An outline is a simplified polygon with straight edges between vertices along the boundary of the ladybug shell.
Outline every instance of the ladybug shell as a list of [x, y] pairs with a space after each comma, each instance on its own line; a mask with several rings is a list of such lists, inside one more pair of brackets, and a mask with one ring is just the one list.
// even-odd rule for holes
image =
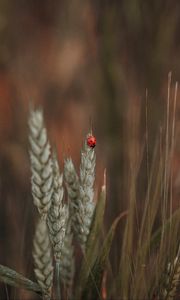
[[87, 145], [92, 148], [94, 148], [96, 145], [96, 139], [93, 135], [89, 135], [91, 136], [88, 136], [87, 141]]

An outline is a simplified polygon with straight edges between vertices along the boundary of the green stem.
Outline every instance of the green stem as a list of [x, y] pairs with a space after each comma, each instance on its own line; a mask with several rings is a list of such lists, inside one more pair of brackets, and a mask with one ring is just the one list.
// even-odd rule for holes
[[55, 299], [57, 300], [61, 300], [61, 296], [60, 285], [60, 266], [59, 262], [56, 262], [55, 269]]

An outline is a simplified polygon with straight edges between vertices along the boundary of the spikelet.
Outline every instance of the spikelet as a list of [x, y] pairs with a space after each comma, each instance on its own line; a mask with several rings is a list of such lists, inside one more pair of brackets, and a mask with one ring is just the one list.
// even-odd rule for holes
[[52, 183], [53, 179], [52, 172], [52, 161], [50, 155], [50, 145], [47, 137], [47, 133], [44, 124], [42, 110], [30, 110], [29, 124], [30, 134], [29, 132], [30, 150], [30, 155], [32, 176], [31, 180], [32, 188], [32, 192], [34, 203], [37, 206], [38, 210], [42, 217], [46, 218], [49, 209], [51, 204], [51, 199], [53, 190]]
[[74, 251], [72, 242], [73, 240], [73, 235], [71, 229], [71, 225], [70, 218], [67, 226], [66, 233], [63, 246], [62, 249], [62, 253], [60, 261], [60, 277], [66, 288], [71, 288], [72, 286], [74, 275], [75, 268], [74, 255]]
[[86, 141], [84, 143], [84, 147], [81, 153], [80, 175], [80, 196], [83, 208], [82, 212], [83, 214], [82, 216], [83, 220], [82, 224], [83, 228], [83, 232], [81, 236], [81, 244], [85, 246], [89, 232], [94, 211], [95, 205], [93, 200], [94, 196], [94, 192], [93, 188], [95, 177], [95, 171], [96, 157], [94, 149], [88, 146], [87, 143], [88, 136], [91, 136], [88, 133]]
[[67, 217], [68, 212], [66, 206], [62, 204], [64, 192], [63, 185], [63, 176], [60, 172], [57, 157], [54, 152], [53, 157], [53, 173], [54, 177], [53, 181], [54, 185], [54, 191], [52, 197], [52, 203], [50, 208], [48, 212], [47, 220], [47, 224], [48, 226], [50, 239], [53, 246], [55, 260], [58, 262], [60, 260], [61, 254], [61, 250], [63, 245], [65, 233], [66, 229]]
[[33, 256], [34, 260], [35, 268], [34, 270], [36, 278], [38, 283], [42, 289], [43, 293], [50, 299], [53, 282], [53, 261], [51, 247], [47, 227], [45, 220], [40, 219], [37, 225], [34, 240]]
[[180, 247], [178, 253], [178, 254], [174, 260], [174, 262], [168, 264], [168, 270], [167, 270], [165, 286], [163, 289], [162, 294], [162, 299], [167, 300], [171, 300], [175, 299], [177, 291], [177, 289], [180, 283]]

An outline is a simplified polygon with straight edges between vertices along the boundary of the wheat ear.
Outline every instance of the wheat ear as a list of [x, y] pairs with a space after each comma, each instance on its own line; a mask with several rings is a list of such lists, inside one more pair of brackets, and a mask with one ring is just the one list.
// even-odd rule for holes
[[34, 260], [35, 268], [34, 270], [37, 281], [41, 288], [45, 296], [44, 298], [50, 299], [53, 282], [53, 261], [51, 247], [47, 227], [45, 220], [40, 219], [36, 227], [36, 230], [34, 240], [33, 256]]
[[50, 145], [47, 137], [47, 133], [44, 124], [42, 110], [38, 109], [39, 110], [31, 110], [29, 120], [29, 127], [30, 155], [32, 176], [31, 180], [32, 186], [32, 193], [35, 206], [36, 205], [41, 216], [45, 218], [50, 207], [51, 203], [51, 199], [53, 191], [53, 187], [52, 185], [53, 181], [52, 168], [52, 161], [50, 155]]
[[83, 249], [85, 248], [85, 246], [89, 232], [95, 205], [93, 201], [94, 193], [93, 188], [95, 177], [95, 168], [96, 158], [95, 154], [94, 149], [90, 148], [85, 141], [83, 150], [81, 152], [80, 178], [79, 179], [71, 159], [67, 159], [65, 162], [65, 166], [64, 168], [66, 184], [68, 193], [70, 209], [70, 213], [72, 224], [73, 229]]
[[52, 197], [52, 201], [51, 206], [48, 212], [47, 220], [47, 224], [48, 226], [50, 239], [53, 246], [55, 260], [59, 263], [61, 255], [61, 251], [63, 244], [65, 235], [67, 219], [68, 213], [67, 208], [63, 203], [63, 197], [64, 193], [63, 184], [63, 176], [60, 172], [57, 157], [55, 153], [53, 153], [53, 173], [54, 177], [53, 181], [54, 185], [54, 191]]
[[[95, 206], [93, 199], [94, 197], [94, 191], [93, 187], [95, 179], [95, 171], [96, 157], [94, 149], [89, 147], [87, 144], [87, 138], [84, 143], [84, 147], [81, 152], [80, 176], [80, 196], [82, 203], [83, 208], [82, 212], [83, 224], [82, 222], [83, 228], [83, 233], [81, 236], [81, 241], [82, 245], [85, 245], [89, 232], [91, 224]], [[87, 137], [91, 134], [88, 134], [87, 136]]]
[[175, 299], [178, 287], [180, 283], [180, 247], [177, 255], [173, 263], [169, 263], [168, 265], [168, 269], [166, 277], [166, 285], [163, 291], [163, 299], [166, 300], [171, 300]]

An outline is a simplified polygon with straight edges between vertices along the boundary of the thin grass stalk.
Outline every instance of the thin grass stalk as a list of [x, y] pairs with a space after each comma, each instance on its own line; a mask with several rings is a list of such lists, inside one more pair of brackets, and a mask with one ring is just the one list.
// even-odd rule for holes
[[55, 300], [61, 300], [61, 295], [60, 280], [60, 263], [61, 262], [57, 261], [55, 263]]
[[[149, 203], [149, 206], [146, 206], [146, 210], [144, 210], [143, 214], [143, 218], [141, 226], [140, 234], [139, 238], [138, 245], [135, 257], [134, 273], [135, 273], [134, 279], [133, 290], [133, 297], [139, 298], [142, 297], [142, 291], [143, 293], [141, 281], [144, 280], [146, 267], [148, 266], [148, 262], [150, 255], [150, 244], [152, 232], [153, 227], [155, 219], [157, 215], [160, 200], [161, 188], [161, 174], [163, 170], [162, 169], [161, 163], [160, 162], [158, 169], [159, 170], [151, 170], [151, 174], [150, 177], [154, 177], [156, 171], [156, 175], [154, 179], [155, 185], [155, 187], [151, 190], [150, 188], [150, 195], [151, 203]], [[145, 293], [148, 293], [148, 287], [150, 283], [151, 282], [148, 282], [148, 286], [146, 286], [146, 292], [144, 288]], [[149, 216], [149, 219], [145, 218], [145, 215]], [[157, 150], [155, 150], [156, 155], [157, 154]], [[151, 192], [152, 192], [152, 196], [151, 197]], [[155, 160], [156, 161], [157, 157]]]
[[[147, 203], [149, 203], [150, 199], [150, 191], [149, 187], [150, 177], [149, 160], [149, 137], [148, 120], [148, 92], [146, 89], [146, 164], [147, 180], [147, 187], [148, 185], [147, 192]], [[149, 213], [147, 217], [148, 219], [149, 221]]]
[[169, 150], [169, 132], [170, 114], [170, 98], [171, 80], [172, 75], [171, 72], [168, 75], [168, 82], [167, 101], [166, 120], [166, 129], [165, 148], [165, 162], [164, 181], [164, 193], [163, 198], [162, 217], [163, 225], [162, 230], [161, 243], [161, 247], [163, 247], [164, 231], [164, 220], [166, 219], [168, 203], [168, 199], [169, 183], [169, 178], [170, 172], [169, 167], [170, 169]]
[[[171, 154], [170, 159], [172, 165], [173, 154], [174, 156], [175, 140], [175, 132], [176, 116], [177, 100], [178, 84], [176, 81], [175, 88], [174, 98], [173, 105], [173, 110], [172, 125], [171, 142]], [[172, 168], [171, 166], [170, 183], [170, 215], [170, 219], [171, 221], [172, 214], [173, 196], [173, 175]]]
[[120, 265], [120, 271], [119, 271], [121, 275], [119, 279], [120, 283], [121, 283], [119, 288], [120, 288], [119, 292], [121, 293], [123, 299], [127, 299], [129, 298], [130, 288], [130, 280], [132, 272], [132, 268], [133, 238], [134, 234], [133, 233], [136, 209], [136, 205], [135, 186], [136, 176], [133, 171], [132, 173], [130, 187], [131, 187], [129, 195], [130, 202], [129, 207], [127, 220], [125, 228], [125, 231], [123, 239], [122, 251], [122, 255]]
[[[138, 241], [140, 249], [141, 248], [141, 244], [144, 238], [144, 235], [146, 231], [147, 227], [147, 220], [149, 220], [148, 216], [149, 212], [148, 211], [151, 204], [150, 201], [150, 191], [153, 190], [153, 181], [155, 174], [157, 165], [158, 155], [158, 148], [159, 142], [157, 138], [156, 143], [154, 149], [153, 158], [152, 160], [150, 173], [149, 178], [149, 182], [145, 199], [145, 204], [142, 217], [140, 229]], [[162, 168], [161, 163], [161, 158], [159, 162], [160, 163], [159, 168]]]
[[[150, 256], [150, 248], [149, 248], [151, 237], [153, 225], [157, 214], [160, 200], [161, 175], [162, 171], [161, 160], [157, 168], [158, 152], [158, 143], [157, 141], [154, 151], [153, 160], [150, 173], [150, 179], [148, 188], [149, 190], [149, 196], [146, 197], [145, 203], [145, 207], [144, 209], [139, 233], [137, 249], [134, 261], [134, 272], [135, 274], [133, 282], [133, 290], [137, 297], [139, 297], [139, 292], [141, 288], [140, 283], [141, 277], [145, 278], [144, 274], [145, 270], [143, 266], [147, 267], [147, 260]], [[147, 202], [148, 199], [151, 199], [151, 202]], [[155, 191], [154, 189], [153, 182], [155, 185]]]

